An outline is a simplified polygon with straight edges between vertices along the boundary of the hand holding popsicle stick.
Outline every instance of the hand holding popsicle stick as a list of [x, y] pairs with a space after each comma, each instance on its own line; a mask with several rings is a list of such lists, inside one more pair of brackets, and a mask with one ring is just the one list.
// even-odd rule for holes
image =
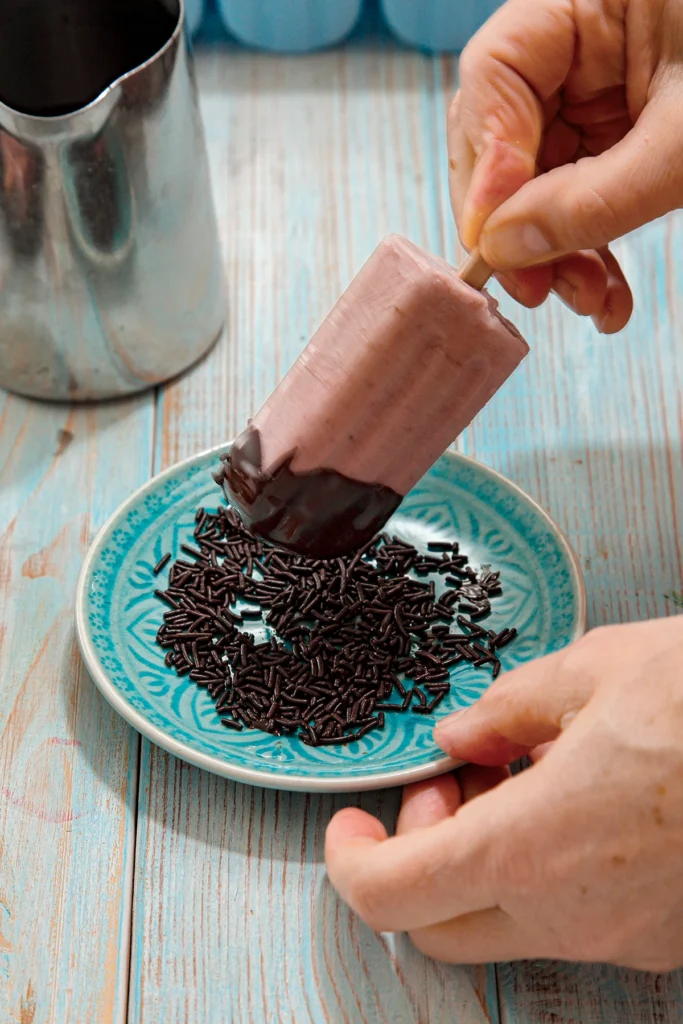
[[607, 245], [622, 235], [674, 209], [683, 203], [683, 171], [678, 150], [683, 118], [681, 3], [662, 0], [534, 0], [508, 0], [471, 42], [460, 59], [461, 89], [450, 110], [448, 131], [451, 199], [462, 241], [469, 250], [477, 246], [510, 294], [528, 307], [540, 304], [552, 290], [577, 313], [592, 316], [600, 331], [611, 334], [625, 327], [633, 307], [627, 280]]

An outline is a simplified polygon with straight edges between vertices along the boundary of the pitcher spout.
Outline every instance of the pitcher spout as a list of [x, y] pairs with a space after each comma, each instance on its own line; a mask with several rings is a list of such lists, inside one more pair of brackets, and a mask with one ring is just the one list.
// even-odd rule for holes
[[149, 64], [163, 59], [164, 53], [176, 43], [183, 27], [183, 0], [65, 0], [3, 0], [3, 29], [0, 35], [0, 126], [14, 134], [44, 138], [60, 135], [73, 137], [83, 131], [97, 131], [115, 105], [123, 83], [142, 72]]

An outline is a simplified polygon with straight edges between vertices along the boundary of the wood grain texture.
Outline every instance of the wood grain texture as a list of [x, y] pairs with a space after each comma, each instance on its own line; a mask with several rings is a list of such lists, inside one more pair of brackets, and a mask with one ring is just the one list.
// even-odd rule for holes
[[0, 395], [0, 1023], [7, 1024], [61, 1024], [67, 1022], [114, 1024], [125, 1019], [135, 810], [139, 738], [105, 703], [83, 670], [74, 638], [73, 613], [76, 579], [88, 544], [111, 510], [150, 474], [153, 400], [149, 398], [76, 411]]
[[[434, 164], [437, 160], [433, 61], [419, 55], [362, 46], [347, 52], [292, 59], [243, 54], [199, 56], [198, 69], [229, 282], [230, 311], [227, 340], [195, 372], [164, 391], [159, 409], [156, 469], [232, 435], [267, 396], [384, 233], [399, 231], [435, 250], [441, 249], [441, 217]], [[143, 742], [137, 846], [130, 1021], [205, 1024], [226, 1020], [236, 1023], [430, 1024], [457, 1019], [460, 1024], [483, 1024], [498, 1021], [494, 970], [449, 968], [427, 961], [404, 939], [378, 938], [348, 913], [324, 879], [323, 842], [326, 822], [345, 799], [270, 793], [231, 784], [197, 771]], [[393, 827], [399, 794], [381, 793], [365, 796], [358, 802]]]
[[499, 967], [501, 1019], [506, 1024], [679, 1024], [683, 1016], [683, 976], [680, 971], [659, 977], [598, 965], [577, 965], [546, 962], [517, 964]]

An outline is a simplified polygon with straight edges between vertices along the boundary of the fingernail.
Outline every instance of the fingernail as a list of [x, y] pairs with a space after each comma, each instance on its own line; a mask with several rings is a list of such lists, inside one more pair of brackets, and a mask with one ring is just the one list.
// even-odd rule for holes
[[607, 322], [608, 318], [608, 314], [602, 314], [600, 315], [595, 315], [591, 318], [593, 322], [599, 333], [603, 334], [607, 333], [605, 329]]
[[495, 277], [506, 290], [511, 297], [520, 302], [522, 301], [522, 292], [514, 278], [507, 274], [501, 273], [496, 273]]
[[460, 229], [460, 234], [461, 240], [468, 250], [475, 248], [479, 242], [482, 226], [486, 219], [486, 213], [478, 207], [474, 207], [470, 201], [466, 198], [462, 213]]
[[553, 285], [553, 290], [560, 300], [573, 312], [579, 312], [577, 306], [577, 288], [573, 286], [563, 278], [556, 278]]
[[453, 713], [436, 724], [433, 735], [436, 743], [441, 745], [440, 739], [449, 739], [454, 732], [458, 730], [460, 721], [466, 714], [469, 709], [465, 708]]
[[502, 268], [530, 265], [548, 258], [553, 252], [552, 247], [540, 230], [533, 224], [508, 224], [497, 228], [492, 228], [483, 232], [480, 241], [480, 248], [483, 256], [491, 265]]

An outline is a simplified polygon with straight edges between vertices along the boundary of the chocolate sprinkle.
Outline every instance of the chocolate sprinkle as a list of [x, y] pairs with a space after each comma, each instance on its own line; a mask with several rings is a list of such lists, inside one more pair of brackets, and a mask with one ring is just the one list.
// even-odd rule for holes
[[[325, 561], [270, 547], [249, 532], [233, 508], [221, 507], [214, 512], [199, 508], [195, 516], [194, 545], [180, 547], [189, 560], [177, 560], [170, 569], [168, 589], [154, 592], [168, 607], [156, 641], [166, 651], [164, 664], [210, 693], [223, 726], [232, 730], [257, 729], [274, 736], [293, 736], [310, 747], [347, 745], [385, 726], [385, 715], [409, 712], [430, 716], [451, 691], [450, 668], [463, 663], [489, 670], [495, 679], [502, 667], [496, 652], [516, 638], [514, 627], [492, 632], [474, 620], [490, 613], [490, 598], [501, 594], [500, 573], [473, 570], [455, 542], [430, 542], [427, 555], [396, 536], [381, 535], [366, 543], [360, 551]], [[442, 573], [446, 569], [446, 592], [437, 596], [434, 581], [424, 582], [421, 577]], [[248, 627], [263, 628], [264, 621], [272, 635], [260, 643]], [[451, 632], [452, 606], [457, 606], [457, 632]], [[171, 559], [167, 554], [154, 569], [155, 576]]]
[[166, 552], [152, 570], [155, 576], [159, 574], [169, 562], [172, 556], [170, 552]]

